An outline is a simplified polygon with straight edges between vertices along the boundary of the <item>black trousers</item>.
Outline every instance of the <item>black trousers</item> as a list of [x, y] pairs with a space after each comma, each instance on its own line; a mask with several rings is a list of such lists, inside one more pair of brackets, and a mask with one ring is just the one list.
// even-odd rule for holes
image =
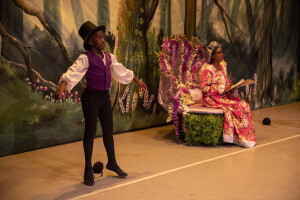
[[85, 122], [85, 127], [84, 134], [83, 143], [85, 158], [85, 171], [89, 171], [92, 170], [92, 166], [91, 162], [93, 149], [93, 145], [97, 127], [97, 118], [100, 121], [103, 133], [103, 141], [106, 151], [108, 159], [108, 163], [112, 165], [116, 165], [115, 152], [114, 148], [113, 129], [113, 124], [112, 111], [109, 93], [109, 90], [93, 91], [85, 89], [82, 95], [82, 106]]

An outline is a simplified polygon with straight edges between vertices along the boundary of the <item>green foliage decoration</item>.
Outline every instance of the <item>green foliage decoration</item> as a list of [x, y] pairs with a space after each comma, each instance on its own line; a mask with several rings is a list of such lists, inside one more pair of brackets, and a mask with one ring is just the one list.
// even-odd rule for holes
[[0, 78], [4, 78], [13, 79], [15, 78], [16, 70], [13, 68], [12, 68], [10, 64], [5, 62], [1, 62], [0, 67], [0, 73], [3, 74], [1, 73], [5, 74]]
[[193, 146], [196, 145], [203, 145], [215, 146], [223, 143], [223, 133], [224, 117], [223, 115], [203, 114], [190, 114], [185, 117], [186, 134], [185, 138], [188, 146], [189, 145]]
[[42, 90], [32, 90], [26, 79], [26, 71], [22, 68], [13, 66], [5, 62], [0, 62], [0, 132], [0, 156], [3, 156], [41, 148], [77, 140], [82, 139], [84, 124], [81, 108], [76, 102], [70, 101], [54, 102], [42, 96]]

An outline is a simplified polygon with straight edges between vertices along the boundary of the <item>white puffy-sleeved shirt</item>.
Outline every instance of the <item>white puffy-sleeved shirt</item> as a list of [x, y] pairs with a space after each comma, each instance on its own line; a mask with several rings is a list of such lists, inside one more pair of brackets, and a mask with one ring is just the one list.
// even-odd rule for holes
[[[74, 65], [70, 66], [66, 73], [62, 74], [62, 75], [59, 81], [59, 85], [64, 80], [67, 84], [66, 89], [68, 90], [72, 90], [84, 76], [86, 73], [89, 67], [89, 63], [88, 56], [85, 54], [81, 54], [76, 60], [73, 64]], [[128, 69], [123, 66], [123, 64], [119, 63], [116, 58], [113, 54], [109, 54], [111, 55], [111, 67], [110, 65], [111, 73], [112, 77], [118, 82], [122, 84], [127, 84], [131, 82], [134, 77], [134, 75], [133, 71]], [[106, 66], [106, 62], [105, 55], [103, 52], [103, 58], [102, 60]]]

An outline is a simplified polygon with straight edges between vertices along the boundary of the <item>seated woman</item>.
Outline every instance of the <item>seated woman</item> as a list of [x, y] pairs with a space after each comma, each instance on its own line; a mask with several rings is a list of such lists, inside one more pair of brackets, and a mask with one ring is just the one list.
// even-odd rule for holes
[[226, 64], [224, 61], [224, 56], [222, 51], [221, 46], [218, 42], [212, 41], [206, 48], [206, 60], [207, 64], [203, 65], [200, 71], [201, 83], [201, 89], [203, 96], [203, 106], [222, 109], [224, 112], [225, 121], [224, 119], [223, 138], [224, 142], [232, 143], [248, 148], [254, 147], [256, 143], [255, 136], [255, 132], [252, 120], [252, 116], [249, 104], [243, 100], [237, 97], [233, 96], [233, 93], [227, 91], [229, 90], [231, 81], [228, 77], [227, 72]]

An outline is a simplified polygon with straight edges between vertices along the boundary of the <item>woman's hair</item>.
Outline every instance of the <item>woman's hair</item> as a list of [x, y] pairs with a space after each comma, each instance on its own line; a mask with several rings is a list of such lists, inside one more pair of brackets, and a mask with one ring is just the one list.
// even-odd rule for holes
[[221, 44], [215, 41], [213, 41], [207, 46], [206, 47], [206, 62], [209, 64], [213, 63], [212, 62], [212, 56], [218, 48], [221, 48]]

